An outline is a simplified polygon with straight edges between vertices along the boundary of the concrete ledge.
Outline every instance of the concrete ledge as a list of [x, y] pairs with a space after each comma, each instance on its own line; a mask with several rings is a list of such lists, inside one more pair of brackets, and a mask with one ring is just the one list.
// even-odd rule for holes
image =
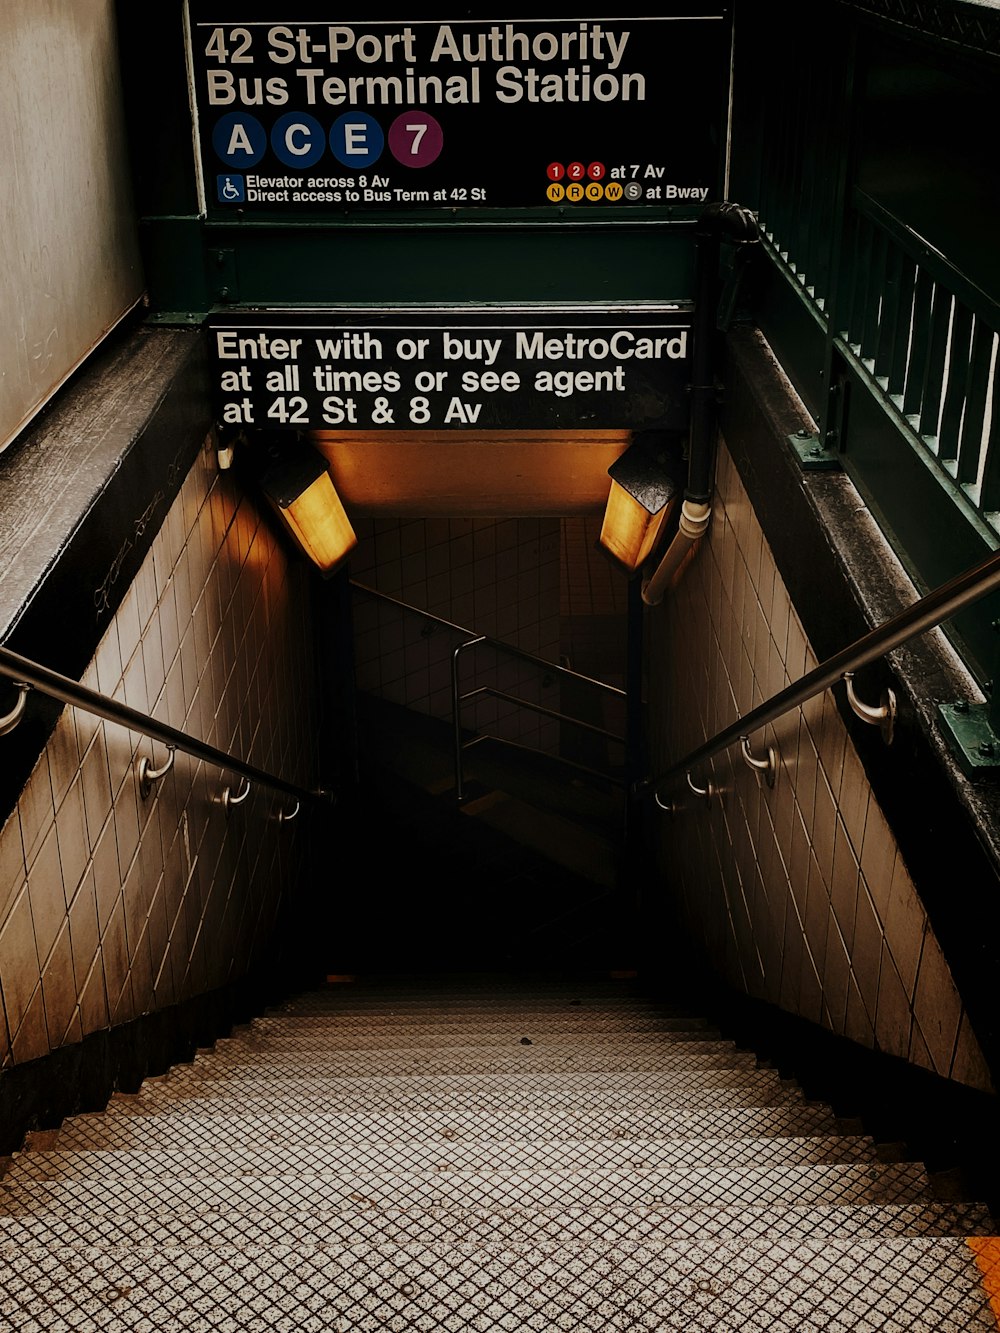
[[[0, 640], [6, 646], [75, 679], [82, 673], [130, 584], [183, 481], [211, 423], [204, 341], [201, 331], [137, 329], [109, 341], [25, 435], [0, 458]], [[57, 719], [60, 706], [32, 696], [24, 722], [4, 742], [4, 761], [0, 778], [0, 820], [8, 813]], [[9, 689], [0, 681], [0, 708], [5, 708]]]

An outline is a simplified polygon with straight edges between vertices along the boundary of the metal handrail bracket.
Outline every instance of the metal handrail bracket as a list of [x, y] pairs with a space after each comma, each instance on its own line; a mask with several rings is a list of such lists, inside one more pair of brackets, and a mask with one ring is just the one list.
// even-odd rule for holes
[[18, 697], [10, 711], [0, 719], [0, 737], [5, 736], [13, 731], [19, 724], [23, 716], [27, 702], [27, 698], [30, 687], [26, 682], [14, 679], [13, 683], [18, 693]]
[[147, 756], [143, 756], [137, 761], [136, 772], [140, 794], [143, 800], [147, 799], [151, 793], [155, 784], [168, 774], [173, 766], [176, 754], [176, 747], [172, 745], [168, 747], [168, 758], [160, 769], [153, 769]]

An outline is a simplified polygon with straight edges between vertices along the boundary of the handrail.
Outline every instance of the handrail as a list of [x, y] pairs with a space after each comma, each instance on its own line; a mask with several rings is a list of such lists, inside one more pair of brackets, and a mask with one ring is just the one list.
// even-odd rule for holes
[[[220, 768], [241, 775], [250, 783], [257, 783], [308, 802], [333, 800], [333, 793], [322, 789], [308, 790], [257, 767], [112, 698], [79, 683], [4, 647], [0, 647], [0, 674], [21, 686], [29, 686], [53, 698], [159, 741], [170, 749], [175, 749]], [[152, 779], [154, 774], [146, 769], [146, 779]]]
[[589, 734], [620, 745], [625, 745], [626, 738], [605, 728], [572, 716], [561, 711], [527, 700], [490, 686], [480, 686], [461, 694], [461, 702], [472, 700], [481, 695], [495, 698], [501, 701], [513, 704], [558, 722], [570, 724]]
[[951, 579], [835, 654], [654, 777], [645, 779], [633, 785], [633, 796], [655, 795], [662, 784], [676, 777], [689, 774], [698, 763], [710, 758], [819, 694], [848, 675], [933, 628], [1000, 587], [1000, 550], [992, 552], [980, 562]]
[[[451, 687], [455, 790], [456, 799], [460, 805], [465, 797], [463, 751], [487, 736], [481, 736], [471, 743], [462, 740], [461, 707], [463, 702], [481, 694], [488, 694], [622, 744], [626, 744], [625, 739], [587, 722], [489, 687], [483, 687], [461, 693], [458, 674], [459, 658], [465, 649], [486, 645], [530, 664], [548, 673], [596, 688], [623, 700], [627, 698], [626, 691], [556, 664], [488, 635], [482, 635], [351, 579], [352, 587], [400, 610], [423, 617], [462, 637], [462, 641], [452, 650], [451, 671]], [[561, 757], [556, 757], [559, 763], [582, 772], [594, 772]], [[625, 784], [607, 775], [595, 774], [621, 787]]]
[[553, 663], [508, 643], [487, 635], [479, 635], [474, 631], [447, 620], [421, 608], [409, 604], [355, 580], [350, 580], [352, 587], [376, 599], [434, 622], [449, 630], [488, 645], [495, 649], [530, 663], [544, 670], [597, 688], [624, 699], [625, 691], [607, 683]]

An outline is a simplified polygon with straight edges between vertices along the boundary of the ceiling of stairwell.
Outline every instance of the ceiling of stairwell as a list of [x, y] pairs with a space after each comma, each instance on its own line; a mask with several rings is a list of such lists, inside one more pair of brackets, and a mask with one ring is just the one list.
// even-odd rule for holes
[[629, 431], [416, 431], [315, 432], [311, 439], [325, 457], [339, 494], [350, 512], [369, 515], [565, 517], [603, 512], [609, 491], [608, 468], [628, 446]]

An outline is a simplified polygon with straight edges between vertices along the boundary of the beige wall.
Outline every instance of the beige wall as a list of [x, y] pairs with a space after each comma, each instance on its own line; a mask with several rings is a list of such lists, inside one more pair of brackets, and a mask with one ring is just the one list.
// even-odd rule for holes
[[120, 89], [113, 0], [10, 0], [0, 6], [0, 233], [0, 311], [0, 450], [117, 320], [140, 298], [143, 286], [130, 193]]
[[[158, 766], [166, 751], [122, 728], [66, 707], [12, 814], [0, 833], [0, 1057], [4, 1065], [30, 1060], [92, 1032], [225, 984], [268, 958], [271, 925], [281, 904], [303, 890], [304, 819], [283, 826], [274, 818], [283, 799], [255, 788], [247, 801], [227, 817], [219, 799], [230, 777], [182, 755], [148, 801], [140, 798], [134, 773], [137, 756], [150, 753]], [[82, 682], [304, 786], [316, 785], [314, 682], [306, 568], [287, 557], [249, 499], [216, 467], [214, 450], [207, 446], [196, 461]]]
[[[730, 985], [854, 1040], [979, 1088], [990, 1086], [986, 1067], [937, 939], [914, 889], [913, 882], [832, 698], [827, 693], [751, 739], [757, 752], [769, 741], [780, 753], [780, 770], [773, 790], [761, 783], [733, 748], [695, 775], [702, 786], [708, 776], [724, 793], [710, 804], [678, 789], [679, 811], [659, 814], [657, 841], [664, 880], [678, 897], [683, 915]], [[730, 455], [721, 449], [711, 531], [677, 591], [648, 617], [652, 642], [649, 695], [656, 769], [662, 769], [817, 664]]]

